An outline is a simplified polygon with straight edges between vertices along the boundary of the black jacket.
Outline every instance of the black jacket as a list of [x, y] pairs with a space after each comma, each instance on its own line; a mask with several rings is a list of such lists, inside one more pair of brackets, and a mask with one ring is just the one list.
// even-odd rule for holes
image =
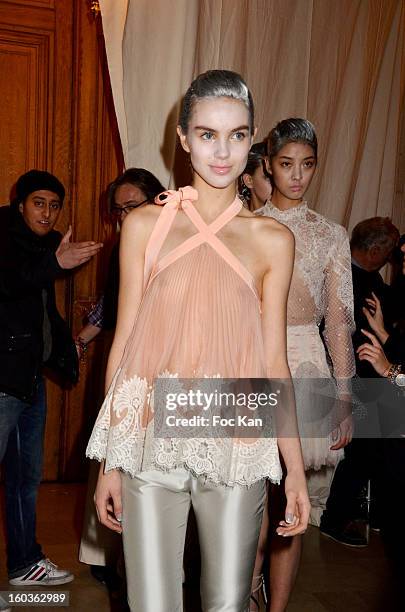
[[[35, 389], [35, 382], [44, 364], [54, 370], [70, 382], [76, 382], [78, 375], [78, 363], [76, 350], [69, 328], [58, 312], [56, 307], [54, 281], [65, 273], [58, 263], [55, 254], [62, 236], [54, 230], [42, 238], [29, 229], [16, 205], [12, 205], [0, 208], [0, 390], [28, 402], [32, 401]], [[49, 359], [43, 364], [44, 343], [43, 338], [44, 312], [44, 298], [51, 330], [52, 348]]]
[[373, 333], [362, 310], [367, 305], [365, 300], [372, 297], [372, 291], [376, 294], [380, 301], [384, 317], [384, 321], [388, 332], [392, 331], [392, 295], [390, 286], [385, 283], [378, 271], [373, 272], [369, 272], [352, 263], [352, 271], [354, 302], [354, 315], [356, 330], [352, 337], [356, 360], [356, 372], [360, 377], [369, 378], [379, 377], [370, 363], [358, 360], [356, 350], [361, 345], [370, 341], [360, 330], [364, 329]]
[[396, 364], [400, 364], [404, 373], [405, 373], [405, 331], [401, 329], [395, 329], [389, 336], [386, 342], [383, 347], [384, 351], [386, 355], [390, 361]]

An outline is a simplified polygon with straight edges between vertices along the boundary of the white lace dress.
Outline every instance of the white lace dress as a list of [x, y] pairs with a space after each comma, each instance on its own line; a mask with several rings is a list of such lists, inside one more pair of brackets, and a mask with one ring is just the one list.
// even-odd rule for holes
[[[350, 386], [350, 379], [355, 375], [355, 363], [351, 337], [354, 330], [353, 305], [350, 247], [346, 229], [308, 208], [306, 202], [284, 211], [277, 208], [270, 201], [256, 213], [271, 217], [284, 224], [294, 233], [296, 244], [295, 264], [288, 301], [288, 359], [293, 379], [316, 379], [333, 376], [337, 384], [337, 394], [344, 394]], [[313, 418], [315, 408], [311, 404], [311, 388], [309, 383], [298, 385], [299, 391], [296, 395], [297, 412], [300, 425], [305, 467], [318, 470], [324, 466], [334, 466], [342, 456], [342, 451], [331, 451], [332, 440], [330, 435], [323, 435], [328, 428], [323, 419]], [[318, 328], [324, 320], [323, 342]]]

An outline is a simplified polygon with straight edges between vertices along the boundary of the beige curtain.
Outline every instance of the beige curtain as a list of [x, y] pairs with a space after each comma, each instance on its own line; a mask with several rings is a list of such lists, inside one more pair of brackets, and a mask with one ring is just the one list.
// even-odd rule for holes
[[254, 96], [259, 140], [266, 134], [277, 121], [288, 116], [305, 116], [315, 123], [320, 143], [319, 167], [308, 198], [312, 207], [350, 228], [361, 219], [376, 215], [392, 216], [398, 222], [405, 219], [398, 201], [398, 180], [403, 181], [404, 173], [398, 165], [401, 127], [401, 113], [405, 89], [405, 0], [113, 0], [100, 0], [115, 103], [126, 165], [144, 166], [154, 172], [166, 184], [180, 184], [187, 180], [187, 164], [176, 146], [176, 122], [181, 98], [193, 77], [200, 72], [212, 68], [226, 68], [238, 71], [246, 78]]

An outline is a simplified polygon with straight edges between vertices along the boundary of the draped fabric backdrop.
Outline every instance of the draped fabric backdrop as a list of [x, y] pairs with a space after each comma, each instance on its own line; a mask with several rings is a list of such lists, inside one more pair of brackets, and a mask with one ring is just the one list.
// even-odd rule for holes
[[405, 222], [404, 201], [404, 150], [400, 150], [401, 118], [405, 88], [405, 0], [100, 0], [114, 98], [126, 166], [146, 167], [155, 173], [165, 185], [187, 180], [187, 167], [176, 145], [176, 126], [181, 98], [194, 76], [207, 69], [222, 68], [235, 70], [244, 76], [254, 96], [259, 141], [278, 120], [291, 116], [307, 117], [315, 124], [320, 145], [319, 164], [308, 198], [312, 207], [350, 229], [360, 220], [374, 215], [389, 216], [404, 229]]

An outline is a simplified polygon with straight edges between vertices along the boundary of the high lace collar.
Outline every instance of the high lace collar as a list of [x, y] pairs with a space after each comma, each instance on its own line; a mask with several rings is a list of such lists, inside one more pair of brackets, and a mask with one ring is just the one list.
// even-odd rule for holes
[[272, 217], [282, 222], [288, 220], [292, 220], [299, 219], [303, 218], [308, 210], [308, 204], [305, 200], [296, 206], [290, 208], [285, 210], [281, 210], [272, 203], [271, 200], [267, 200], [266, 204], [262, 208], [257, 211], [257, 214], [264, 213], [270, 213]]

